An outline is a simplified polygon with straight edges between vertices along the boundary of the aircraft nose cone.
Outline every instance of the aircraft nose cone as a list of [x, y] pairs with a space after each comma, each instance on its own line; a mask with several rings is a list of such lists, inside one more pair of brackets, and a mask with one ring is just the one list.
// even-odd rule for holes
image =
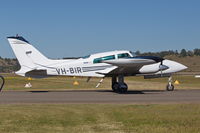
[[162, 72], [169, 73], [173, 73], [181, 71], [187, 69], [188, 67], [180, 63], [173, 61], [169, 60], [165, 60], [164, 59], [163, 64], [169, 67], [167, 70], [166, 70]]
[[171, 62], [171, 69], [172, 69], [176, 72], [182, 71], [188, 68], [184, 65], [180, 63], [173, 61], [175, 62]]
[[188, 67], [180, 63], [179, 62], [179, 67], [180, 71], [187, 69]]

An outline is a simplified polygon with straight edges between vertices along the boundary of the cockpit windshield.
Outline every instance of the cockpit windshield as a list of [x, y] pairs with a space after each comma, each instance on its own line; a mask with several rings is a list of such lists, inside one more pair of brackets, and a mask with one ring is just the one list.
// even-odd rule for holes
[[128, 54], [130, 53], [121, 53], [123, 54], [118, 54], [117, 57], [120, 58], [125, 58], [132, 57]]

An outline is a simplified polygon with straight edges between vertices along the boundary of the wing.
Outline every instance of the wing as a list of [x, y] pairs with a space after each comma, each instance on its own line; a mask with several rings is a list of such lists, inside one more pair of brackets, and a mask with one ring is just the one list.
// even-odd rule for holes
[[106, 60], [102, 62], [106, 63], [111, 64], [116, 66], [129, 67], [141, 66], [150, 64], [159, 63], [157, 62], [161, 62], [165, 59], [159, 57], [151, 56], [137, 56], [137, 57], [121, 58], [122, 59], [110, 60]]
[[121, 74], [129, 76], [138, 74], [140, 68], [144, 66], [145, 65], [155, 64], [156, 63], [161, 62], [165, 59], [159, 57], [151, 56], [138, 56], [136, 57], [124, 58], [112, 60], [107, 60], [103, 61], [103, 63], [112, 64], [110, 65], [116, 66], [117, 66], [117, 67], [106, 74], [106, 75], [110, 76], [113, 75], [117, 74], [115, 75]]

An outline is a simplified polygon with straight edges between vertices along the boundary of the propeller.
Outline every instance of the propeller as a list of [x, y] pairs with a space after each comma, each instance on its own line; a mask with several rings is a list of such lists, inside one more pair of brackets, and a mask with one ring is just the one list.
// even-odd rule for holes
[[159, 68], [161, 71], [161, 78], [163, 74], [163, 68], [162, 70], [163, 64], [163, 59], [160, 64]]
[[165, 70], [169, 68], [168, 66], [164, 65], [163, 64], [163, 60], [165, 59], [163, 59], [160, 64], [159, 67], [159, 68], [161, 72], [161, 78], [163, 74], [163, 70]]

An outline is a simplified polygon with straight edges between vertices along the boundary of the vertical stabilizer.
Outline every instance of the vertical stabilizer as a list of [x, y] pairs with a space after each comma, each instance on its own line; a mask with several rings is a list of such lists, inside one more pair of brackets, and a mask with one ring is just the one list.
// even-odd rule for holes
[[[35, 48], [26, 40], [22, 37], [21, 36], [17, 36], [15, 37], [7, 37], [8, 40], [12, 48], [14, 53], [18, 60], [21, 66], [21, 67], [20, 71], [16, 72], [20, 75], [25, 76], [22, 73], [35, 69], [36, 69], [40, 66], [38, 65], [46, 65], [51, 61], [42, 54]], [[22, 74], [19, 74], [20, 73]]]

